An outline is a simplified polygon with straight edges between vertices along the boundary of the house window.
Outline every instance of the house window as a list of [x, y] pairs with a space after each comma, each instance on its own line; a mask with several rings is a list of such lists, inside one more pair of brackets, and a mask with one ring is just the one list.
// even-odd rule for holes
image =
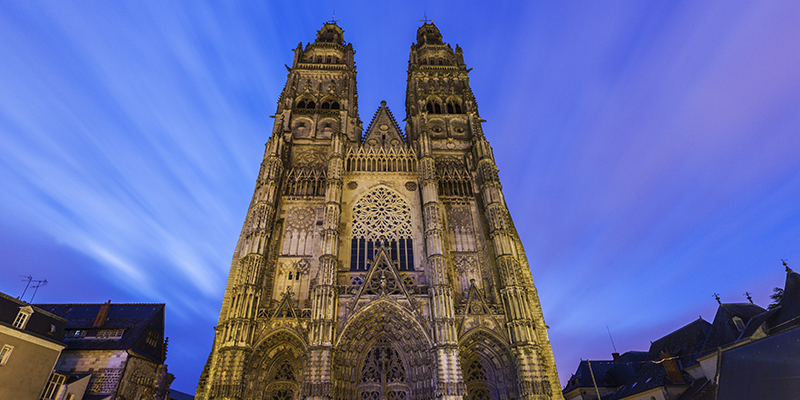
[[97, 332], [96, 339], [119, 339], [123, 336], [124, 329], [104, 329]]
[[54, 400], [58, 398], [61, 391], [62, 386], [65, 381], [66, 376], [53, 372], [51, 374], [44, 391], [40, 400]]
[[0, 349], [0, 366], [2, 366], [6, 364], [14, 347], [10, 345], [4, 345], [2, 349], [1, 351]]
[[151, 329], [150, 328], [146, 342], [147, 344], [152, 347], [156, 347], [159, 341], [159, 332], [155, 330]]
[[87, 331], [85, 330], [67, 330], [65, 333], [66, 338], [84, 338], [86, 335]]
[[26, 325], [33, 310], [30, 306], [21, 308], [14, 321], [13, 326], [19, 329], [24, 329]]

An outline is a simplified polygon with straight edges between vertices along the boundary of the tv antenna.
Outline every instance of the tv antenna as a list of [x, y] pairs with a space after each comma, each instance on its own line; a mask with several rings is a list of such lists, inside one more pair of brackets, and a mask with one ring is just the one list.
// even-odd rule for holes
[[26, 287], [21, 296], [16, 299], [22, 299], [24, 296], [27, 290], [30, 285], [31, 281], [33, 280], [32, 276], [28, 275], [28, 276], [19, 275], [19, 277], [26, 278], [21, 280], [24, 281], [28, 280], [27, 281]]
[[35, 280], [36, 284], [33, 287], [35, 290], [30, 302], [32, 304], [35, 296], [38, 291], [38, 288], [42, 286], [44, 286], [48, 283], [46, 279], [42, 280]]
[[617, 350], [611, 334], [608, 325], [606, 325], [607, 329], [612, 345], [613, 349], [614, 349], [614, 353], [618, 353], [618, 351]]

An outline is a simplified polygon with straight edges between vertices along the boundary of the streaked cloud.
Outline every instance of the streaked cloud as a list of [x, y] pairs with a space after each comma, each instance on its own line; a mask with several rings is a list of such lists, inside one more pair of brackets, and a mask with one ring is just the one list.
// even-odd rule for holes
[[[619, 350], [645, 349], [650, 341], [698, 317], [713, 318], [716, 291], [728, 302], [743, 301], [744, 290], [755, 294], [756, 302], [766, 306], [771, 289], [784, 283], [778, 259], [800, 260], [800, 134], [800, 24], [800, 6], [793, 2], [711, 2], [647, 3], [634, 1], [603, 4], [530, 2], [524, 5], [470, 3], [337, 5], [337, 18], [357, 51], [360, 115], [367, 121], [383, 98], [402, 120], [408, 45], [413, 41], [421, 10], [427, 10], [449, 43], [462, 45], [486, 131], [497, 157], [506, 196], [534, 272], [562, 380], [573, 372], [579, 358], [607, 358], [611, 350], [605, 325], [609, 325]], [[193, 392], [211, 342], [232, 253], [249, 202], [278, 97], [296, 44], [310, 41], [331, 10], [322, 2], [242, 4], [82, 3], [0, 3], [0, 145], [0, 265], [7, 276], [0, 292], [17, 293], [16, 276], [34, 271], [72, 282], [65, 269], [91, 283], [79, 288], [53, 284], [37, 293], [37, 302], [117, 301], [167, 302], [168, 334], [172, 337], [169, 364], [179, 390]], [[27, 253], [33, 265], [17, 261]]]

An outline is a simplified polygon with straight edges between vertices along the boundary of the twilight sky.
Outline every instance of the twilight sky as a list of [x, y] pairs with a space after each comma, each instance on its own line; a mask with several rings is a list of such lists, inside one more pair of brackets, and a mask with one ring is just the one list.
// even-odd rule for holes
[[[408, 52], [425, 10], [449, 44], [462, 46], [487, 136], [493, 146], [508, 205], [523, 241], [541, 299], [563, 386], [581, 358], [608, 359], [612, 350], [607, 325], [619, 351], [647, 350], [651, 341], [701, 316], [712, 321], [716, 309], [715, 292], [726, 302], [743, 302], [746, 290], [765, 308], [773, 287], [784, 285], [783, 257], [797, 270], [800, 263], [800, 2], [712, 1], [645, 2], [636, 0], [608, 2], [404, 2], [336, 2], [336, 17], [357, 52], [360, 117], [367, 123], [382, 99], [402, 120]], [[167, 304], [168, 361], [176, 389], [192, 394], [209, 351], [234, 247], [249, 203], [278, 98], [297, 42], [308, 43], [333, 11], [329, 2], [40, 2], [0, 2], [0, 291], [18, 297], [25, 287], [18, 274], [49, 280], [36, 294], [36, 303], [105, 302], [163, 302]]]

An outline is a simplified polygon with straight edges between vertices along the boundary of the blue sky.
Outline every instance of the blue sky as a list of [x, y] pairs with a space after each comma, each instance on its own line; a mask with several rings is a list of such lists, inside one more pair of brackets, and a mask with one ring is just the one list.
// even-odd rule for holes
[[[612, 351], [607, 325], [619, 350], [646, 350], [655, 339], [699, 317], [713, 319], [716, 292], [727, 302], [743, 302], [746, 290], [764, 307], [773, 287], [783, 285], [782, 257], [800, 269], [800, 10], [799, 2], [704, 1], [650, 2], [410, 2], [400, 5], [386, 2], [336, 3], [336, 16], [357, 53], [360, 117], [367, 122], [383, 99], [402, 120], [408, 51], [424, 11], [442, 31], [445, 42], [462, 46], [488, 139], [493, 146], [509, 207], [524, 244], [540, 295], [562, 382], [574, 371], [580, 358], [607, 359]], [[333, 11], [328, 2], [1, 2], [0, 12], [0, 291], [17, 297], [25, 287], [18, 274], [49, 280], [37, 293], [35, 302], [166, 302], [169, 365], [176, 378], [173, 388], [193, 393], [210, 346], [232, 254], [252, 192], [280, 91], [296, 44], [309, 42]]]

